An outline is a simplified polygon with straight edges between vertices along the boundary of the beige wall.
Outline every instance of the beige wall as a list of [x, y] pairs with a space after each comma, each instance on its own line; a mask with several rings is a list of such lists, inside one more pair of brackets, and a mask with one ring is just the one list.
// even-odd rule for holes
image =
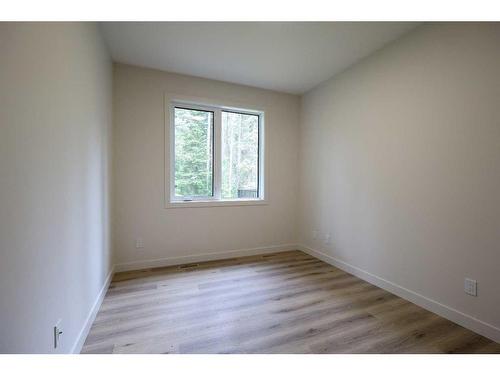
[[[66, 353], [79, 346], [79, 334], [111, 268], [108, 223], [108, 165], [111, 118], [112, 64], [95, 24], [37, 23], [10, 24], [0, 23], [0, 304], [0, 353], [11, 352]], [[63, 334], [60, 347], [54, 351], [52, 329], [58, 318], [62, 318]]]
[[[124, 265], [134, 268], [161, 264], [150, 261], [159, 260], [164, 264], [186, 261], [213, 253], [223, 253], [236, 250], [274, 247], [280, 249], [296, 242], [297, 163], [299, 98], [295, 96], [215, 81], [119, 64], [114, 65], [114, 146], [113, 235], [116, 260], [122, 270]], [[186, 96], [206, 98], [216, 103], [238, 103], [247, 108], [266, 108], [266, 142], [270, 184], [268, 206], [255, 206], [165, 209], [165, 178], [169, 165], [165, 165], [165, 92]], [[135, 249], [135, 240], [140, 237], [144, 242], [144, 249]]]
[[[500, 340], [500, 152], [500, 24], [463, 24], [424, 25], [305, 95], [302, 101], [301, 128], [301, 204], [300, 241], [307, 246], [460, 312], [487, 323]], [[478, 297], [467, 296], [463, 290], [465, 276], [478, 280]], [[324, 233], [331, 233], [332, 245], [324, 245]], [[312, 239], [312, 230], [320, 230], [319, 239]]]

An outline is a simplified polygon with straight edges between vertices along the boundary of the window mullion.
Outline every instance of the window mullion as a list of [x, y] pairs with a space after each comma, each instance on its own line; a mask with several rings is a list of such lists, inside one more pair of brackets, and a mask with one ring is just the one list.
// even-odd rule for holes
[[214, 113], [214, 123], [215, 127], [214, 132], [214, 199], [221, 200], [222, 171], [222, 147], [221, 143], [222, 137], [222, 124], [221, 126], [222, 118], [222, 114], [220, 109], [216, 109]]

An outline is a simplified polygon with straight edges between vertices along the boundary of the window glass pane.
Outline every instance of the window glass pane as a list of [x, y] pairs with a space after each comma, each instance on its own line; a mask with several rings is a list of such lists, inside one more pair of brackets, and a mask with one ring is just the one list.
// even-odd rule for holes
[[184, 197], [213, 196], [213, 112], [189, 109], [175, 108], [174, 116], [175, 150], [175, 195]]
[[259, 116], [244, 114], [222, 111], [222, 182], [221, 193], [223, 199], [248, 198], [258, 198], [258, 193], [259, 139]]

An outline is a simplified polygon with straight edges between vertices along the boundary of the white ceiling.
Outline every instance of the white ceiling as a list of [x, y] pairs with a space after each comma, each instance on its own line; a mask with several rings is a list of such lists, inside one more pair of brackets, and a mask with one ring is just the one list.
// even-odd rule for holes
[[305, 92], [415, 27], [418, 23], [406, 22], [327, 22], [303, 23], [233, 22], [229, 23], [211, 22], [152, 22], [148, 23], [128, 22], [106, 22], [101, 24], [102, 30], [111, 52], [114, 61], [168, 71], [297, 94]]

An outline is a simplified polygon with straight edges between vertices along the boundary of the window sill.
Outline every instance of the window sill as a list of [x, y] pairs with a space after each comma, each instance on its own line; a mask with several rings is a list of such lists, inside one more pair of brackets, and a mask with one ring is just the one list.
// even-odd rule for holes
[[215, 207], [221, 207], [242, 206], [246, 206], [267, 205], [268, 201], [264, 199], [237, 199], [233, 200], [229, 200], [195, 201], [171, 201], [167, 203], [165, 208], [192, 208]]

